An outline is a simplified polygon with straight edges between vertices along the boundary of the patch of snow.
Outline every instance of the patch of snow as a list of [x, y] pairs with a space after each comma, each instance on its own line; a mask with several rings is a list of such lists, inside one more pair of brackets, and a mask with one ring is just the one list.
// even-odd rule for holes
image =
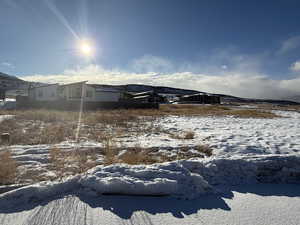
[[0, 109], [15, 109], [16, 107], [16, 101], [14, 100], [9, 99], [8, 101], [0, 101]]
[[0, 123], [5, 120], [11, 119], [15, 116], [13, 115], [0, 115]]
[[255, 109], [259, 107], [255, 105], [240, 105], [236, 108], [242, 108], [251, 109]]
[[[152, 134], [142, 134], [138, 136], [124, 138], [119, 140], [126, 146], [133, 146], [138, 142], [142, 147], [173, 148], [177, 148], [181, 146], [195, 146], [201, 144], [206, 144], [210, 146], [214, 149], [214, 154], [219, 155], [250, 154], [288, 154], [300, 151], [300, 112], [273, 111], [283, 118], [265, 119], [247, 118], [223, 117], [197, 117], [169, 116], [162, 119], [158, 122], [166, 133]], [[187, 131], [193, 131], [195, 135], [194, 139], [175, 139], [171, 137], [167, 133], [171, 133], [180, 135]]]

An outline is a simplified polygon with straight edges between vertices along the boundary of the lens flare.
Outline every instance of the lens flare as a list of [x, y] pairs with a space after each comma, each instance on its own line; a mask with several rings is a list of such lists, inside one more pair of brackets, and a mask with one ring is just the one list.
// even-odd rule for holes
[[86, 40], [81, 40], [78, 45], [78, 49], [81, 55], [86, 56], [88, 57], [93, 55], [94, 51], [94, 49], [92, 43]]

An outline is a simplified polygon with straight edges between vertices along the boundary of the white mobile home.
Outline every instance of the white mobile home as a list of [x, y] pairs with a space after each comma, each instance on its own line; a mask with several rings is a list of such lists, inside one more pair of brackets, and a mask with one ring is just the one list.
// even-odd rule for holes
[[35, 101], [53, 101], [58, 100], [58, 89], [59, 85], [57, 84], [49, 84], [45, 85], [37, 87], [29, 88], [28, 95], [29, 99]]
[[30, 88], [28, 94], [30, 100], [35, 101], [55, 101], [59, 100], [72, 101], [80, 101], [82, 97], [84, 102], [118, 102], [123, 96], [123, 91], [119, 89], [106, 85], [90, 84], [86, 84], [86, 80], [82, 82], [80, 82], [62, 85], [54, 84], [50, 84], [37, 87]]
[[123, 95], [123, 91], [106, 85], [90, 84], [86, 84], [86, 81], [82, 82], [74, 83], [63, 85], [61, 85], [58, 90], [58, 93], [60, 97], [61, 98], [68, 101], [72, 101], [81, 100], [82, 97], [85, 102], [117, 102], [121, 99]]

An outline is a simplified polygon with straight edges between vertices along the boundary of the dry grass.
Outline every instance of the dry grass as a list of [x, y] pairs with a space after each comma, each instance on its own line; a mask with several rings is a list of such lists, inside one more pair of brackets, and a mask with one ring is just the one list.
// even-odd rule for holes
[[71, 138], [74, 139], [75, 133], [75, 127], [73, 127], [69, 124], [47, 124], [42, 130], [41, 128], [38, 138], [38, 143], [41, 144], [49, 144], [58, 143], [63, 141], [67, 138]]
[[82, 151], [78, 149], [79, 150], [68, 151], [64, 151], [58, 148], [54, 148], [50, 150], [49, 155], [50, 169], [54, 171], [58, 179], [61, 179], [66, 176], [78, 174], [86, 172], [88, 170], [93, 167], [97, 165], [96, 161], [97, 157], [95, 151]]
[[278, 117], [281, 117], [271, 112], [261, 110], [249, 109], [241, 109], [239, 110], [234, 110], [229, 114], [227, 115], [231, 115], [240, 118], [261, 118], [270, 119]]
[[41, 173], [41, 171], [35, 168], [33, 169], [23, 169], [18, 175], [19, 180], [17, 180], [21, 183], [36, 183], [42, 181], [46, 181], [50, 179], [49, 177]]
[[83, 118], [85, 124], [90, 125], [101, 124], [105, 126], [110, 125], [116, 127], [127, 127], [129, 123], [132, 123], [137, 122], [141, 119], [137, 115], [131, 114], [130, 111], [122, 110], [112, 110], [108, 111], [104, 111], [86, 112], [84, 113]]
[[135, 117], [141, 116], [145, 117], [149, 120], [149, 117], [155, 118], [159, 118], [159, 117], [172, 115], [175, 116], [232, 116], [246, 118], [274, 118], [278, 116], [273, 113], [261, 110], [251, 109], [236, 109], [225, 106], [219, 105], [201, 105], [179, 104], [167, 104], [165, 105], [161, 105], [159, 110], [145, 109], [130, 110], [126, 111], [127, 114], [133, 116], [137, 116]]
[[213, 155], [213, 149], [207, 145], [198, 145], [195, 147], [195, 151], [196, 150], [199, 152], [204, 154], [209, 157]]
[[152, 164], [160, 162], [159, 158], [151, 153], [151, 149], [146, 149], [141, 147], [137, 145], [133, 148], [128, 149], [126, 152], [119, 157], [119, 162], [128, 164], [132, 165], [147, 164]]
[[58, 143], [63, 141], [67, 138], [74, 138], [75, 128], [70, 124], [65, 124], [49, 123], [45, 124], [41, 122], [33, 122], [19, 121], [15, 119], [6, 120], [1, 123], [0, 133], [10, 133], [10, 138], [9, 143], [2, 143], [0, 139], [0, 145], [4, 145], [9, 144], [7, 145], [26, 144], [30, 145], [41, 144], [49, 144]]
[[[119, 154], [121, 149], [127, 149], [119, 147], [116, 141], [118, 137], [144, 134], [159, 133], [163, 132], [156, 121], [162, 117], [171, 115], [178, 116], [232, 116], [244, 118], [274, 118], [276, 115], [267, 111], [252, 109], [235, 109], [219, 105], [162, 105], [159, 110], [149, 109], [125, 110], [118, 110], [83, 112], [83, 125], [80, 130], [80, 138], [84, 138], [103, 143], [105, 147], [100, 151], [83, 151], [74, 149], [73, 151], [66, 151], [59, 149], [54, 149], [50, 150], [49, 157], [51, 168], [59, 179], [65, 176], [84, 172], [96, 165], [99, 158], [103, 159], [103, 164], [106, 165], [117, 163], [138, 164], [149, 164], [197, 157], [212, 156], [212, 150], [207, 146], [198, 145], [195, 149], [199, 152], [193, 152], [186, 146], [181, 148], [176, 155], [169, 156], [165, 154], [155, 152], [154, 149], [147, 149], [137, 145], [132, 148], [128, 148], [124, 154]], [[10, 133], [10, 138], [9, 145], [18, 144], [52, 144], [61, 142], [67, 139], [74, 139], [78, 116], [78, 112], [69, 112], [49, 110], [31, 110], [27, 111], [1, 111], [0, 114], [7, 115], [17, 115], [14, 119], [6, 120], [1, 123], [0, 128], [0, 133]], [[10, 153], [5, 153], [0, 160], [0, 183], [7, 183], [14, 182], [17, 165], [11, 157]], [[196, 134], [192, 131], [187, 131], [180, 134], [170, 134], [173, 138], [180, 139], [194, 139]], [[32, 171], [28, 171], [27, 176], [38, 179], [45, 179]], [[2, 160], [10, 164], [3, 169]], [[8, 143], [0, 143], [0, 145], [5, 145]]]
[[37, 121], [41, 121], [47, 123], [59, 122], [74, 121], [78, 120], [78, 112], [65, 111], [53, 110], [38, 109], [36, 110], [29, 110], [21, 111], [17, 110], [15, 111], [10, 111], [10, 113], [8, 114], [16, 115], [19, 119]]
[[57, 148], [54, 148], [50, 150], [49, 155], [49, 162], [50, 162], [52, 166], [54, 171], [55, 171], [56, 175], [59, 179], [62, 179], [65, 175], [67, 162], [67, 158], [66, 154], [63, 153], [61, 149]]
[[183, 138], [184, 139], [194, 139], [195, 135], [195, 132], [191, 131], [187, 131], [189, 132], [186, 132]]
[[17, 162], [13, 159], [10, 151], [6, 150], [6, 151], [0, 153], [0, 183], [1, 185], [6, 184], [11, 184], [15, 183], [16, 178], [17, 174], [17, 166], [18, 168]]
[[97, 157], [95, 152], [93, 151], [82, 151], [78, 150], [74, 152], [71, 162], [73, 162], [75, 165], [75, 169], [73, 172], [76, 174], [83, 173], [97, 165], [96, 161]]
[[[162, 105], [160, 110], [148, 109], [124, 110], [112, 110], [102, 111], [84, 112], [82, 120], [84, 125], [80, 131], [80, 137], [89, 138], [97, 141], [107, 134], [107, 129], [116, 136], [117, 131], [124, 134], [145, 133], [149, 133], [153, 132], [158, 133], [163, 131], [156, 121], [161, 117], [170, 115], [183, 116], [232, 116], [244, 118], [273, 118], [277, 116], [271, 112], [253, 109], [233, 109], [219, 105]], [[1, 124], [0, 132], [6, 132], [12, 134], [10, 144], [46, 144], [57, 143], [69, 139], [73, 139], [77, 124], [78, 116], [78, 112], [70, 112], [50, 110], [29, 110], [25, 111], [18, 111], [0, 112], [4, 114], [12, 114], [16, 115], [15, 119], [3, 121]], [[185, 139], [190, 139], [194, 135], [190, 134]]]
[[253, 106], [255, 106], [260, 109], [267, 110], [278, 110], [291, 111], [295, 111], [300, 112], [300, 105], [284, 105], [268, 104], [253, 104]]
[[191, 131], [186, 131], [181, 134], [169, 133], [169, 136], [174, 139], [182, 139], [180, 140], [186, 139], [184, 140], [194, 139], [195, 137], [195, 132]]
[[195, 116], [232, 116], [244, 118], [272, 118], [279, 117], [273, 113], [261, 110], [251, 109], [233, 109], [229, 107], [218, 105], [208, 105], [210, 106], [204, 105], [165, 105], [162, 109], [163, 111], [168, 112], [171, 114], [177, 115], [188, 116], [186, 115]]

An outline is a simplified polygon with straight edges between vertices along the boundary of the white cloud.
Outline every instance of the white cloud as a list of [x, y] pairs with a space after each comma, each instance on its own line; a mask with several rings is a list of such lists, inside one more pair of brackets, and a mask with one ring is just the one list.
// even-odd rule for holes
[[174, 70], [174, 66], [172, 62], [169, 60], [162, 57], [150, 55], [144, 55], [143, 57], [133, 60], [133, 61], [130, 65], [131, 68], [135, 71], [143, 73], [146, 72], [152, 72], [156, 71], [165, 72], [170, 72]]
[[299, 36], [295, 36], [288, 39], [282, 42], [282, 44], [280, 48], [277, 52], [277, 54], [284, 54], [288, 52], [296, 49], [300, 47], [300, 34]]
[[220, 67], [224, 70], [228, 69], [228, 66], [227, 65], [223, 65]]
[[291, 68], [291, 70], [296, 72], [299, 71], [300, 71], [300, 60], [299, 60], [295, 62], [291, 65], [290, 70]]
[[1, 66], [13, 68], [14, 67], [13, 64], [12, 64], [8, 62], [3, 62], [2, 61]]
[[119, 70], [107, 70], [98, 65], [90, 65], [86, 67], [81, 67], [71, 70], [65, 70], [62, 74], [42, 75], [29, 75], [22, 78], [24, 79], [34, 81], [54, 83], [55, 82], [64, 83], [68, 83], [87, 80], [91, 83], [108, 84], [143, 84], [165, 86], [190, 89], [214, 93], [223, 93], [242, 97], [261, 98], [287, 98], [285, 97], [300, 95], [300, 77], [284, 80], [274, 80], [262, 74], [254, 73], [252, 75], [246, 74], [240, 72], [228, 71], [212, 75], [187, 72], [167, 73], [145, 72], [147, 73], [132, 73]]

